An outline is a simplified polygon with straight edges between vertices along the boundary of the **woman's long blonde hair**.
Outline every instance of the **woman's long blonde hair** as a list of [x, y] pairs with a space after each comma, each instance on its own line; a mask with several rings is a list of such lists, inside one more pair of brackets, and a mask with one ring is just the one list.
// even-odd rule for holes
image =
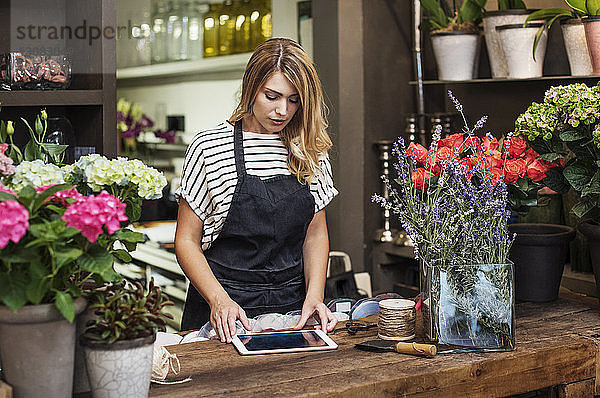
[[239, 105], [229, 120], [233, 123], [239, 120], [252, 115], [252, 108], [259, 91], [265, 82], [276, 72], [281, 72], [297, 90], [300, 98], [300, 106], [290, 122], [280, 133], [281, 139], [288, 151], [287, 166], [291, 173], [297, 177], [299, 181], [310, 183], [312, 179], [319, 170], [319, 154], [326, 154], [331, 147], [332, 143], [326, 131], [327, 125], [326, 115], [327, 109], [324, 101], [321, 83], [312, 61], [300, 46], [291, 39], [275, 38], [269, 40], [257, 47], [247, 64], [243, 78], [241, 98]]

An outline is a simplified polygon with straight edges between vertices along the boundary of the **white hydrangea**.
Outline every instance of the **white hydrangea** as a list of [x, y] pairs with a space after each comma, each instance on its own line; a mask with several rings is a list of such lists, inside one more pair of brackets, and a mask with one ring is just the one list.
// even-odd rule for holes
[[138, 186], [138, 195], [145, 199], [157, 199], [162, 197], [162, 190], [167, 184], [166, 179], [162, 173], [155, 169], [147, 166], [139, 160], [135, 159], [130, 161], [129, 162], [131, 168], [128, 169], [129, 174], [128, 175], [130, 182]]
[[40, 187], [50, 185], [65, 183], [65, 174], [61, 168], [53, 164], [46, 164], [40, 159], [32, 161], [22, 161], [16, 168], [16, 173], [11, 177], [10, 185], [13, 189], [18, 190], [28, 185], [35, 187]]

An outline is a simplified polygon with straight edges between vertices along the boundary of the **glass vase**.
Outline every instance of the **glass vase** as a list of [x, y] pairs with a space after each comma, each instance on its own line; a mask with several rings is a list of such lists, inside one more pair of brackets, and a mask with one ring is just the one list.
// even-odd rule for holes
[[515, 331], [513, 265], [509, 264], [486, 264], [443, 266], [422, 266], [421, 290], [423, 294], [423, 302], [422, 311], [425, 335], [430, 342], [440, 345], [440, 351], [460, 352], [467, 351], [509, 351], [515, 348]]

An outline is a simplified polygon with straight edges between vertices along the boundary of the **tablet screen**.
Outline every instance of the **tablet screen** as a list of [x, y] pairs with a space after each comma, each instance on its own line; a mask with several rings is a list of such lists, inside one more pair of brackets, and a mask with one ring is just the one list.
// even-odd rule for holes
[[248, 351], [256, 351], [271, 350], [319, 347], [327, 346], [327, 343], [314, 331], [298, 331], [300, 332], [278, 333], [264, 333], [253, 335], [238, 335], [239, 339]]

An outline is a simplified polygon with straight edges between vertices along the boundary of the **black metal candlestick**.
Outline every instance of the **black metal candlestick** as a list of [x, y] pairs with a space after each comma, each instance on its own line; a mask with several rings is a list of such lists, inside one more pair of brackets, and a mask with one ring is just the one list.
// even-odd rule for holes
[[[375, 240], [379, 242], [395, 242], [399, 231], [390, 228], [390, 210], [385, 208], [384, 208], [382, 213], [383, 217], [383, 228], [378, 229], [375, 234]], [[374, 143], [379, 151], [379, 159], [381, 162], [381, 173], [389, 180], [390, 153], [392, 141], [386, 140], [381, 140]], [[389, 193], [387, 185], [382, 180], [382, 197], [388, 201]]]

